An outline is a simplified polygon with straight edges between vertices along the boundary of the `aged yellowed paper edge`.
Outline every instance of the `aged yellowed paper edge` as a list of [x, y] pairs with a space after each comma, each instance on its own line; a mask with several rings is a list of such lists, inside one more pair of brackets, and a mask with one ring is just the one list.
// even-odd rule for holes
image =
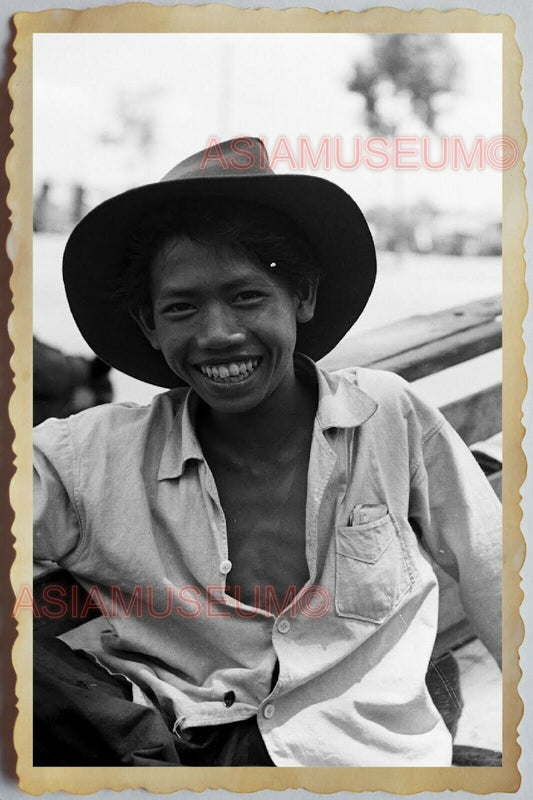
[[[527, 306], [523, 241], [528, 220], [522, 159], [504, 174], [504, 325], [504, 376], [503, 385], [504, 457], [503, 499], [504, 505], [505, 555], [504, 562], [503, 767], [484, 768], [210, 768], [34, 768], [32, 764], [32, 618], [29, 609], [18, 615], [18, 637], [12, 654], [17, 677], [18, 717], [14, 733], [21, 789], [32, 794], [61, 790], [81, 795], [104, 789], [144, 788], [157, 793], [222, 788], [236, 792], [250, 792], [266, 789], [304, 788], [317, 793], [358, 792], [379, 789], [399, 794], [460, 789], [482, 794], [517, 791], [519, 787], [517, 728], [524, 708], [517, 688], [521, 674], [517, 652], [525, 630], [518, 610], [523, 597], [518, 576], [525, 556], [525, 543], [520, 531], [520, 488], [525, 478], [527, 465], [522, 449], [521, 407], [527, 387], [523, 358], [522, 324]], [[514, 22], [507, 15], [485, 15], [472, 10], [406, 12], [391, 8], [378, 8], [361, 13], [347, 11], [322, 13], [312, 9], [240, 10], [221, 5], [164, 7], [138, 3], [84, 10], [55, 10], [15, 15], [15, 72], [8, 86], [14, 106], [12, 118], [14, 144], [5, 167], [11, 188], [8, 197], [13, 226], [8, 241], [8, 254], [15, 268], [11, 284], [15, 306], [7, 327], [15, 349], [11, 364], [15, 374], [15, 391], [10, 404], [10, 417], [15, 429], [16, 474], [11, 485], [10, 497], [15, 514], [16, 560], [11, 573], [15, 597], [31, 582], [32, 537], [31, 533], [32, 395], [32, 33], [59, 32], [344, 32], [477, 32], [502, 34], [504, 73], [504, 136], [513, 137], [523, 155], [526, 141], [520, 91], [522, 58], [514, 37]]]

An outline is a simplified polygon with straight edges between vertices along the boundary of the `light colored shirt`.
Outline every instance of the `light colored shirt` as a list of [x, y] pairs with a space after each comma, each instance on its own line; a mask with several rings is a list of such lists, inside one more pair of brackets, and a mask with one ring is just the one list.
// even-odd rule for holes
[[[257, 716], [260, 731], [273, 762], [279, 766], [443, 766], [451, 764], [451, 738], [426, 689], [425, 678], [437, 630], [438, 586], [428, 554], [459, 580], [463, 604], [486, 645], [496, 657], [500, 646], [501, 515], [498, 500], [465, 445], [437, 411], [424, 404], [403, 380], [392, 374], [363, 369], [326, 373], [305, 359], [298, 363], [311, 380], [318, 381], [318, 403], [308, 469], [306, 543], [309, 580], [281, 615], [273, 602], [263, 610], [242, 604], [223, 591], [232, 569], [224, 516], [212, 475], [194, 431], [196, 395], [179, 389], [157, 396], [149, 407], [110, 404], [61, 420], [49, 420], [35, 430], [35, 559], [56, 561], [72, 573], [110, 615], [78, 627], [66, 640], [93, 653], [111, 671], [125, 675], [161, 708], [171, 729], [219, 724]], [[270, 683], [277, 658], [280, 675], [273, 689]], [[229, 691], [236, 695], [232, 705], [223, 702]]]

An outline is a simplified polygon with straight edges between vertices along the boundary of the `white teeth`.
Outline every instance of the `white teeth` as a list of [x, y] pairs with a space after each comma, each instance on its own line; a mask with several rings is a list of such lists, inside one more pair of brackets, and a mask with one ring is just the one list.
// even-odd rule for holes
[[259, 363], [259, 358], [249, 359], [245, 362], [231, 362], [227, 364], [214, 366], [201, 365], [199, 368], [202, 373], [205, 376], [216, 382], [234, 383], [242, 381], [255, 371]]

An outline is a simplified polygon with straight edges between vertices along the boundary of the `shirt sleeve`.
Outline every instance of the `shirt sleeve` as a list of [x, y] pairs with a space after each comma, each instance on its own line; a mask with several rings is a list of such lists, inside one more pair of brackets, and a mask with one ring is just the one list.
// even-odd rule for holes
[[458, 581], [462, 603], [471, 622], [479, 636], [497, 661], [501, 664], [501, 586], [502, 556], [501, 505], [495, 493], [467, 447], [452, 427], [442, 418], [422, 440], [422, 459], [412, 478], [410, 515], [422, 538], [423, 543], [435, 561]]
[[61, 564], [62, 560], [76, 547], [80, 536], [80, 525], [74, 499], [75, 462], [72, 442], [67, 420], [51, 419], [34, 429], [34, 463], [33, 484], [34, 534], [34, 562], [51, 561]]

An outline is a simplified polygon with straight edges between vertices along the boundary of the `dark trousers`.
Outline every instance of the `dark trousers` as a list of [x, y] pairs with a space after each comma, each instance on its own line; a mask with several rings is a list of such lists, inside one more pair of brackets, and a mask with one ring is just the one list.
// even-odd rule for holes
[[155, 708], [147, 707], [132, 702], [131, 687], [126, 680], [109, 674], [80, 651], [73, 651], [59, 639], [35, 636], [34, 645], [34, 766], [274, 766], [263, 743], [255, 717], [241, 722], [192, 729], [183, 737], [178, 737], [170, 731], [163, 717]]
[[426, 676], [426, 685], [434, 703], [441, 715], [452, 736], [455, 737], [460, 716], [464, 705], [461, 693], [459, 668], [456, 660], [451, 652], [446, 652], [436, 660], [431, 659]]

